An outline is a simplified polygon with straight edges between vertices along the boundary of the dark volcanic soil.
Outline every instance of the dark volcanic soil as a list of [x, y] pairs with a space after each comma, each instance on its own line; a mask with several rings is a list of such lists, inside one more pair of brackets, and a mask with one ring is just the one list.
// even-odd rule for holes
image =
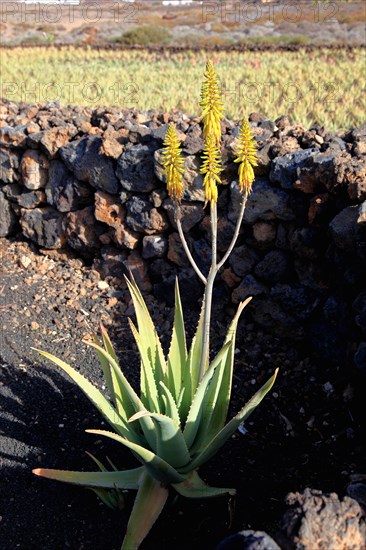
[[[35, 346], [48, 350], [76, 366], [101, 388], [104, 384], [94, 354], [81, 343], [82, 337], [96, 329], [101, 317], [109, 330], [129, 379], [136, 385], [138, 378], [138, 359], [126, 319], [133, 313], [124, 284], [116, 280], [101, 284], [99, 274], [75, 258], [59, 255], [54, 258], [40, 254], [27, 243], [2, 239], [0, 243], [1, 268], [0, 299], [1, 330], [0, 369], [0, 532], [2, 550], [114, 550], [120, 547], [134, 494], [127, 496], [125, 512], [114, 512], [102, 505], [91, 491], [37, 478], [30, 471], [38, 466], [68, 469], [94, 469], [93, 464], [83, 451], [90, 451], [103, 461], [106, 454], [120, 468], [134, 466], [134, 458], [116, 443], [101, 440], [83, 431], [87, 428], [101, 428], [104, 422], [79, 389], [53, 366], [44, 364], [29, 348]], [[280, 372], [275, 388], [247, 423], [248, 435], [237, 433], [215, 458], [200, 471], [209, 484], [237, 488], [236, 510], [231, 522], [228, 499], [189, 501], [173, 494], [159, 520], [143, 545], [144, 549], [213, 549], [216, 543], [230, 532], [246, 528], [263, 529], [274, 535], [284, 508], [284, 497], [290, 491], [311, 487], [344, 495], [350, 478], [364, 469], [362, 444], [361, 401], [364, 391], [351, 365], [329, 365], [320, 358], [312, 357], [310, 351], [258, 331], [244, 316], [239, 327], [232, 407], [234, 413], [278, 365]], [[166, 344], [172, 319], [172, 310], [149, 299], [150, 309]], [[221, 304], [215, 314], [213, 331], [215, 348], [220, 344], [233, 311], [229, 304]], [[199, 312], [193, 309], [186, 311], [186, 321], [191, 335]]]

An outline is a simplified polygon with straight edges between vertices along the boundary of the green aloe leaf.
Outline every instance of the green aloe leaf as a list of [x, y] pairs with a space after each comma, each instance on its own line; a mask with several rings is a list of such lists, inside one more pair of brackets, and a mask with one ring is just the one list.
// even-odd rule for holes
[[[127, 284], [132, 298], [137, 319], [138, 331], [141, 337], [141, 341], [145, 347], [145, 352], [150, 361], [153, 366], [154, 370], [155, 379], [157, 383], [165, 380], [167, 372], [167, 368], [160, 340], [153, 322], [145, 302], [137, 285], [131, 273], [130, 276], [130, 281], [126, 276], [125, 279]], [[142, 381], [144, 380], [142, 376]]]
[[196, 469], [211, 458], [231, 436], [235, 432], [239, 425], [245, 421], [260, 403], [273, 386], [279, 370], [277, 368], [274, 374], [256, 393], [239, 412], [236, 416], [232, 418], [229, 422], [206, 446], [192, 461], [188, 468], [184, 467], [180, 469], [181, 473], [186, 473], [192, 469]]
[[236, 494], [236, 490], [228, 488], [217, 488], [208, 486], [200, 477], [196, 471], [191, 471], [186, 477], [184, 481], [178, 484], [173, 484], [174, 489], [181, 495], [187, 498], [207, 498], [216, 497], [224, 495], [230, 495], [232, 496]]
[[[116, 487], [112, 489], [98, 488], [92, 488], [91, 486], [90, 490], [92, 490], [105, 505], [112, 509], [124, 510], [125, 505], [125, 501], [124, 496], [121, 490]], [[94, 455], [87, 451], [86, 453], [94, 462], [97, 465], [101, 472], [108, 472], [108, 470], [101, 461], [98, 460]], [[119, 471], [111, 462], [107, 456], [107, 459], [111, 465], [114, 471]]]
[[[93, 340], [94, 344], [99, 347], [95, 348], [107, 385], [112, 397], [115, 406], [120, 416], [127, 420], [131, 414], [133, 414], [134, 409], [124, 390], [124, 387], [120, 383], [115, 371], [112, 367], [109, 359], [104, 354], [99, 351], [101, 347], [98, 339], [96, 335], [94, 335]], [[102, 335], [103, 343], [105, 350], [108, 354], [108, 356], [112, 358], [119, 367], [118, 360], [113, 347], [106, 330], [100, 322], [100, 327]], [[85, 340], [86, 345], [90, 343]]]
[[[115, 401], [120, 414], [124, 415], [124, 410], [122, 402], [123, 396], [123, 388], [121, 388], [115, 373], [108, 362], [108, 369], [110, 373], [111, 380], [113, 389], [112, 395], [114, 395]], [[101, 321], [100, 324], [100, 329], [102, 337], [104, 348], [119, 366], [118, 358], [115, 352], [113, 345], [105, 328]], [[101, 356], [97, 351], [99, 358]], [[99, 343], [97, 341], [95, 343]]]
[[175, 303], [174, 322], [170, 347], [167, 360], [169, 376], [170, 381], [169, 386], [176, 400], [178, 400], [183, 382], [183, 371], [186, 365], [187, 359], [186, 339], [183, 313], [178, 282], [178, 278], [176, 278], [175, 291]]
[[51, 361], [61, 368], [79, 387], [86, 395], [107, 421], [117, 432], [135, 443], [141, 443], [141, 439], [135, 432], [128, 423], [126, 419], [119, 415], [116, 410], [96, 387], [90, 383], [87, 379], [66, 363], [49, 353], [35, 348], [32, 349]]
[[108, 471], [108, 470], [101, 461], [100, 461], [91, 453], [87, 451], [85, 451], [85, 454], [92, 459], [95, 464], [97, 465], [100, 470], [100, 471], [104, 472]]
[[38, 468], [33, 470], [33, 474], [46, 478], [71, 484], [92, 487], [110, 489], [120, 488], [121, 489], [138, 489], [142, 477], [145, 469], [142, 465], [141, 467], [133, 469], [114, 472], [83, 472], [60, 470]]
[[94, 492], [97, 496], [105, 505], [111, 509], [116, 510], [114, 509], [123, 510], [125, 507], [125, 501], [124, 496], [120, 489], [116, 489], [112, 490], [100, 488], [101, 489], [92, 488], [88, 488]]
[[154, 414], [147, 411], [142, 411], [135, 414], [130, 420], [132, 422], [145, 416], [150, 416], [156, 427], [157, 445], [157, 455], [175, 468], [179, 468], [186, 465], [190, 460], [190, 455], [183, 435], [177, 423], [173, 419], [161, 414], [154, 413]]
[[191, 449], [192, 454], [196, 452], [209, 441], [217, 432], [221, 430], [225, 423], [230, 402], [233, 371], [236, 334], [238, 322], [241, 314], [246, 305], [250, 302], [251, 298], [249, 298], [239, 305], [237, 312], [229, 328], [225, 339], [224, 344], [231, 344], [227, 351], [223, 356], [219, 366], [216, 370], [207, 392], [204, 398], [204, 402], [202, 418], [197, 436], [194, 445]]
[[140, 336], [140, 335], [131, 319], [129, 319], [130, 328], [137, 344], [141, 359], [141, 400], [146, 408], [154, 412], [160, 412], [160, 406], [156, 384], [154, 376], [154, 370], [150, 360], [147, 354], [146, 347]]
[[[108, 361], [97, 351], [98, 359], [103, 372], [104, 377], [110, 394], [113, 400], [114, 405], [118, 410], [118, 399], [117, 401], [113, 383], [112, 378], [110, 366]], [[100, 345], [100, 343], [96, 334], [93, 335], [93, 340], [95, 344]]]
[[[93, 342], [84, 342], [88, 345], [94, 348], [108, 360], [115, 373], [120, 385], [122, 403], [125, 414], [133, 415], [135, 413], [146, 408], [131, 386], [119, 367], [118, 363], [102, 348]], [[144, 417], [141, 421], [140, 424], [144, 434], [148, 442], [152, 449], [155, 449], [156, 441], [153, 422], [148, 417]]]
[[225, 359], [229, 349], [232, 344], [230, 342], [225, 344], [218, 354], [216, 356], [209, 367], [206, 371], [197, 389], [190, 408], [183, 434], [189, 449], [191, 449], [200, 426], [200, 424], [205, 407], [211, 407], [211, 403], [206, 403], [204, 398], [210, 383], [211, 383], [216, 370], [220, 364]]
[[160, 382], [160, 387], [162, 391], [162, 397], [165, 403], [165, 412], [166, 416], [168, 416], [180, 427], [181, 425], [179, 413], [177, 405], [171, 392], [163, 382]]
[[153, 477], [163, 483], [178, 483], [184, 479], [182, 475], [176, 471], [173, 467], [164, 460], [148, 449], [139, 445], [135, 444], [112, 432], [101, 430], [91, 430], [89, 429], [85, 432], [104, 436], [114, 440], [129, 448], [146, 468]]
[[168, 497], [168, 489], [162, 485], [152, 477], [146, 473], [143, 478], [137, 494], [129, 520], [125, 537], [122, 546], [122, 550], [135, 550], [138, 548], [149, 532], [162, 511]]

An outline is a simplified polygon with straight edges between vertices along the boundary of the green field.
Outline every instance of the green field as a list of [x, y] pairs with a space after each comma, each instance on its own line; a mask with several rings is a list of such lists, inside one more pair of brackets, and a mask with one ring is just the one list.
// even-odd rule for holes
[[301, 123], [307, 127], [317, 122], [332, 130], [339, 130], [362, 124], [365, 120], [364, 73], [365, 54], [363, 49], [345, 50], [319, 50], [309, 53], [304, 50], [296, 52], [189, 52], [179, 53], [90, 49], [73, 47], [58, 49], [54, 47], [34, 48], [4, 48], [0, 51], [2, 71], [1, 95], [11, 100], [34, 102], [59, 100], [64, 104], [76, 104], [92, 106], [117, 105], [145, 110], [154, 108], [168, 111], [177, 108], [193, 115], [198, 112], [199, 90], [205, 63], [209, 54], [214, 62], [222, 82], [227, 117], [236, 119], [257, 110], [272, 119], [284, 114], [289, 115], [293, 121]]

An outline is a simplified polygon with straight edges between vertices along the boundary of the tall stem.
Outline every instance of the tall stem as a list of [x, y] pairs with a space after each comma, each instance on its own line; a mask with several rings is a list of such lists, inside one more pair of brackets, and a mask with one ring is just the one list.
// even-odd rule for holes
[[201, 380], [205, 372], [209, 358], [210, 327], [211, 318], [213, 287], [217, 271], [217, 206], [215, 202], [210, 202], [211, 216], [212, 246], [212, 256], [211, 267], [208, 275], [204, 299], [204, 325], [203, 340], [199, 376], [199, 380]]
[[239, 235], [241, 225], [243, 218], [248, 197], [247, 193], [243, 198], [239, 215], [236, 225], [234, 234], [232, 240], [226, 253], [217, 266], [217, 270], [218, 272], [227, 260], [231, 253], [236, 243], [237, 239]]
[[198, 267], [192, 256], [185, 238], [182, 227], [181, 222], [181, 216], [182, 216], [179, 204], [176, 209], [176, 220], [178, 231], [183, 247], [188, 258], [195, 272], [205, 285], [207, 284], [207, 280]]

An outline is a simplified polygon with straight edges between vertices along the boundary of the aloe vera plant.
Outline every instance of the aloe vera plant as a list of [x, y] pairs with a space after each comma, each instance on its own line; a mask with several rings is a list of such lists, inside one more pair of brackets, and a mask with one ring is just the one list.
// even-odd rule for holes
[[248, 194], [254, 177], [251, 165], [255, 165], [255, 153], [249, 126], [244, 122], [238, 149], [239, 179], [243, 192], [242, 208], [232, 242], [223, 258], [218, 263], [216, 249], [217, 215], [216, 204], [220, 167], [219, 150], [222, 103], [220, 98], [217, 77], [212, 65], [208, 63], [202, 95], [203, 117], [208, 129], [204, 134], [206, 141], [203, 168], [207, 202], [210, 202], [212, 234], [212, 262], [207, 278], [198, 268], [190, 252], [182, 231], [180, 205], [183, 192], [182, 174], [184, 170], [178, 137], [173, 126], [168, 128], [163, 155], [168, 190], [176, 205], [177, 223], [182, 242], [194, 269], [205, 285], [204, 298], [195, 336], [188, 348], [178, 280], [176, 280], [174, 322], [169, 352], [165, 355], [157, 332], [143, 298], [133, 277], [126, 280], [135, 308], [137, 326], [129, 319], [130, 325], [141, 358], [140, 391], [139, 396], [132, 388], [119, 365], [113, 345], [104, 327], [100, 325], [101, 341], [97, 338], [84, 342], [95, 349], [104, 375], [111, 399], [107, 398], [78, 371], [48, 352], [37, 350], [41, 355], [58, 365], [83, 391], [100, 412], [113, 431], [92, 429], [87, 432], [113, 439], [131, 451], [141, 465], [131, 470], [119, 470], [110, 462], [110, 470], [92, 456], [100, 471], [78, 472], [37, 468], [33, 473], [52, 479], [85, 486], [95, 491], [104, 503], [112, 507], [123, 507], [122, 490], [136, 490], [137, 494], [122, 546], [123, 550], [137, 549], [148, 533], [164, 506], [170, 488], [185, 497], [196, 498], [235, 494], [235, 488], [208, 487], [199, 476], [198, 469], [213, 456], [255, 409], [274, 384], [277, 371], [272, 376], [228, 423], [226, 421], [231, 394], [236, 333], [240, 315], [250, 299], [240, 304], [221, 348], [215, 357], [210, 359], [209, 346], [212, 289], [216, 275], [235, 245]]

